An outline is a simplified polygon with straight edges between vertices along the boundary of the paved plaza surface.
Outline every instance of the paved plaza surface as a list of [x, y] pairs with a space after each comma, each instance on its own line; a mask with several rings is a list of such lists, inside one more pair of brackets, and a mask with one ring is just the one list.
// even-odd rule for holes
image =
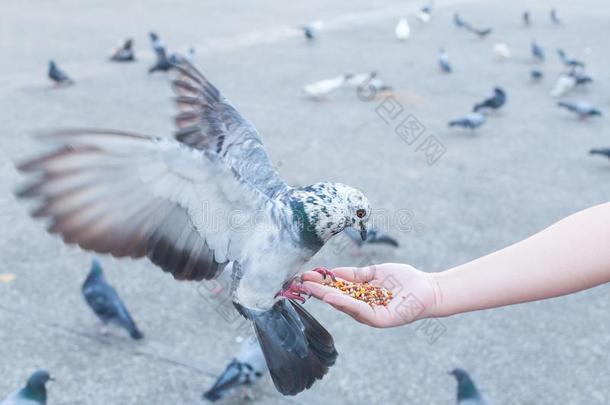
[[[61, 127], [111, 128], [171, 137], [174, 111], [167, 75], [145, 73], [154, 60], [146, 33], [156, 29], [170, 50], [183, 51], [193, 44], [197, 50], [197, 65], [260, 131], [270, 155], [289, 184], [305, 185], [324, 180], [345, 182], [364, 191], [377, 214], [377, 224], [400, 241], [400, 248], [367, 248], [357, 257], [343, 235], [324, 248], [310, 265], [357, 265], [372, 262], [404, 262], [429, 272], [450, 268], [515, 242], [576, 211], [607, 201], [610, 197], [610, 163], [586, 154], [591, 147], [610, 147], [606, 116], [582, 122], [556, 106], [548, 91], [562, 68], [554, 52], [558, 46], [584, 61], [595, 82], [586, 89], [573, 92], [566, 99], [588, 101], [610, 115], [610, 58], [606, 41], [610, 33], [608, 4], [603, 1], [437, 1], [431, 23], [420, 25], [414, 16], [421, 3], [391, 0], [342, 2], [316, 0], [305, 2], [190, 1], [59, 1], [10, 0], [0, 3], [0, 73], [2, 134], [0, 138], [0, 227], [0, 398], [22, 385], [31, 371], [44, 366], [58, 379], [49, 385], [49, 404], [196, 404], [231, 358], [248, 332], [210, 297], [209, 288], [199, 283], [177, 282], [145, 260], [120, 260], [101, 256], [109, 280], [118, 290], [147, 338], [138, 343], [117, 332], [110, 336], [99, 335], [95, 319], [79, 293], [92, 256], [45, 233], [43, 223], [32, 220], [12, 192], [21, 180], [13, 163], [36, 153], [40, 147], [30, 136], [38, 130]], [[267, 375], [254, 390], [253, 404], [455, 404], [455, 381], [446, 372], [457, 366], [468, 370], [492, 404], [609, 404], [610, 378], [607, 353], [610, 346], [610, 287], [604, 286], [568, 297], [457, 316], [386, 330], [368, 328], [312, 299], [305, 305], [334, 336], [340, 356], [326, 378], [296, 397], [279, 396]], [[306, 99], [301, 90], [303, 84], [349, 72], [359, 73], [373, 70], [395, 90], [390, 101], [403, 110], [394, 118], [387, 116], [388, 95], [366, 98], [351, 88], [340, 89], [320, 103]], [[475, 133], [447, 128], [447, 122], [468, 112], [474, 103], [490, 95], [496, 84], [506, 89], [509, 102]], [[116, 42], [133, 35], [139, 60], [131, 65], [111, 64], [104, 59]], [[54, 89], [46, 78], [46, 63], [53, 57], [78, 83], [71, 88]], [[535, 38], [547, 51], [543, 82], [532, 85], [530, 45]], [[493, 26], [494, 32], [483, 41], [453, 26], [452, 17], [456, 10], [476, 26]], [[324, 22], [317, 41], [309, 46], [295, 27], [318, 19]], [[449, 52], [456, 71], [449, 75], [440, 74], [435, 57], [441, 45]], [[403, 14], [410, 20], [411, 38], [403, 44], [394, 39], [394, 25]], [[500, 41], [509, 45], [513, 57], [501, 63], [493, 59], [492, 46]], [[553, 27], [547, 15], [554, 5], [566, 24]], [[398, 128], [407, 116], [420, 127], [417, 133]], [[534, 25], [522, 27], [521, 11], [529, 7]], [[431, 155], [430, 142], [441, 148]]]

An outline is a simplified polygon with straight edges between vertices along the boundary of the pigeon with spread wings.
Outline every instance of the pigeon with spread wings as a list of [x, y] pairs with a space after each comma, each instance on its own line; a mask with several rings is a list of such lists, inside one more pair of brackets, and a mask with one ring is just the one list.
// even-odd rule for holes
[[178, 280], [200, 280], [214, 278], [232, 261], [232, 299], [239, 312], [252, 322], [276, 388], [283, 394], [294, 395], [309, 387], [328, 372], [337, 356], [332, 336], [296, 302], [304, 291], [298, 280], [304, 266], [328, 240], [348, 227], [355, 227], [365, 240], [370, 211], [368, 200], [360, 191], [339, 183], [319, 183], [294, 189], [286, 184], [270, 161], [257, 131], [205, 77], [185, 60], [175, 67], [178, 76], [173, 82], [178, 107], [176, 140], [109, 130], [61, 130], [44, 136], [56, 146], [44, 154], [18, 166], [32, 181], [19, 192], [20, 197], [35, 199], [39, 203], [32, 215], [50, 219], [49, 232], [59, 234], [65, 242], [100, 253], [108, 253], [118, 257], [145, 257]]

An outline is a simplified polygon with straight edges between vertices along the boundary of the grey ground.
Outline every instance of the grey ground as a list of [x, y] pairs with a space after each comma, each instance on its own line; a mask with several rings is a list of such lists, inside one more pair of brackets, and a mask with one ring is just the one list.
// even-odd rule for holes
[[[0, 350], [0, 397], [13, 390], [37, 367], [47, 367], [58, 379], [50, 387], [50, 404], [193, 404], [231, 357], [245, 332], [223, 318], [200, 285], [176, 282], [145, 261], [125, 261], [103, 258], [109, 277], [124, 298], [147, 338], [137, 344], [122, 335], [99, 337], [94, 319], [79, 294], [90, 256], [44, 233], [42, 224], [32, 221], [11, 193], [19, 179], [12, 162], [35, 153], [37, 147], [28, 136], [35, 130], [56, 127], [107, 127], [161, 135], [171, 135], [173, 110], [166, 78], [144, 73], [152, 60], [146, 33], [156, 28], [170, 48], [181, 50], [194, 43], [198, 50], [198, 65], [259, 129], [275, 162], [290, 184], [303, 185], [321, 180], [340, 181], [363, 189], [374, 207], [393, 217], [389, 229], [402, 243], [400, 250], [366, 250], [373, 260], [407, 262], [426, 271], [440, 271], [515, 242], [571, 213], [609, 199], [610, 165], [602, 159], [587, 157], [589, 147], [610, 146], [604, 118], [582, 123], [555, 107], [547, 92], [560, 67], [551, 51], [559, 45], [588, 62], [596, 84], [568, 98], [589, 100], [609, 114], [607, 40], [610, 29], [607, 3], [600, 0], [582, 2], [554, 1], [567, 25], [559, 29], [548, 22], [548, 2], [439, 1], [431, 24], [419, 27], [412, 13], [420, 3], [351, 1], [261, 2], [137, 1], [128, 6], [119, 1], [10, 1], [0, 4], [0, 72], [2, 137], [0, 220], [4, 235], [0, 250]], [[608, 286], [564, 298], [440, 319], [445, 332], [435, 343], [416, 325], [388, 330], [369, 329], [314, 301], [306, 305], [333, 334], [341, 357], [324, 380], [297, 397], [281, 398], [267, 377], [255, 391], [255, 403], [379, 403], [454, 404], [455, 383], [446, 372], [456, 366], [467, 368], [494, 404], [604, 404], [610, 402], [610, 378], [607, 353], [610, 342]], [[397, 90], [395, 95], [407, 113], [413, 114], [448, 150], [435, 165], [429, 166], [424, 155], [402, 141], [374, 111], [383, 99], [361, 102], [353, 90], [341, 90], [320, 104], [302, 98], [301, 85], [348, 71], [357, 72], [374, 69]], [[448, 130], [446, 121], [462, 114], [499, 83], [508, 91], [509, 104], [475, 134]], [[134, 35], [141, 60], [133, 65], [112, 65], [103, 60], [110, 48], [125, 35]], [[546, 77], [541, 85], [529, 84], [529, 45], [535, 37], [547, 50]], [[480, 26], [490, 23], [497, 31], [482, 42], [451, 26], [451, 15], [455, 9]], [[353, 257], [339, 240], [316, 257], [315, 264], [362, 264], [368, 256]], [[79, 83], [71, 89], [52, 90], [44, 75], [51, 56]], [[319, 18], [327, 22], [317, 44], [308, 47], [289, 27]], [[437, 72], [436, 49], [443, 44], [450, 53], [456, 72], [448, 77]], [[398, 16], [409, 15], [413, 38], [402, 45], [392, 35]], [[514, 58], [504, 63], [494, 62], [490, 47], [500, 40], [510, 45]], [[534, 28], [522, 28], [519, 15], [526, 6], [531, 8]], [[412, 216], [400, 227], [396, 216], [407, 209]]]

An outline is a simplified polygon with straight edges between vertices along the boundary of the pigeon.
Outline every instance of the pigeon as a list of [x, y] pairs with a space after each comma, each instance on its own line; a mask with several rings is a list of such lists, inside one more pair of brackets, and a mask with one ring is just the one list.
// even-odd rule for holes
[[468, 28], [471, 26], [465, 20], [464, 21], [457, 11], [455, 14], [454, 12], [453, 21], [455, 26], [459, 28]]
[[442, 72], [447, 73], [451, 73], [452, 71], [452, 67], [449, 60], [449, 56], [447, 52], [443, 49], [445, 48], [440, 48], [438, 52], [438, 58], [437, 56], [439, 66]]
[[432, 8], [432, 4], [428, 3], [421, 8], [417, 15], [417, 19], [422, 23], [428, 23], [431, 19]]
[[53, 60], [50, 60], [49, 63], [48, 73], [48, 77], [58, 86], [65, 86], [74, 84], [73, 80], [67, 76], [67, 74], [60, 69]]
[[552, 23], [556, 25], [562, 25], [562, 21], [559, 18], [557, 14], [557, 11], [554, 7], [550, 12], [550, 18]]
[[501, 61], [506, 60], [510, 58], [511, 54], [509, 46], [505, 43], [496, 43], [493, 47], [493, 53], [496, 59], [497, 60]]
[[528, 10], [527, 10], [523, 12], [522, 17], [524, 25], [527, 27], [531, 26], [531, 23], [530, 14]]
[[584, 119], [590, 117], [597, 116], [601, 116], [602, 114], [600, 110], [585, 102], [579, 101], [573, 102], [561, 101], [556, 104], [578, 115], [579, 119]]
[[585, 73], [581, 70], [577, 69], [574, 69], [567, 74], [575, 79], [575, 86], [583, 86], [593, 81], [593, 78]]
[[492, 32], [492, 28], [481, 29], [477, 29], [469, 25], [466, 25], [466, 29], [470, 32], [477, 35], [478, 37], [482, 39], [486, 37]]
[[121, 62], [128, 62], [135, 61], [135, 54], [133, 48], [133, 41], [131, 38], [127, 38], [123, 44], [123, 45], [114, 50], [110, 57], [110, 61]]
[[359, 234], [355, 229], [347, 228], [344, 232], [356, 245], [360, 247], [366, 244], [383, 244], [388, 245], [394, 247], [399, 247], [399, 243], [393, 238], [391, 236], [380, 233], [379, 231], [373, 228], [369, 228], [367, 234], [367, 238], [363, 241]]
[[308, 25], [309, 26], [302, 26], [301, 28], [303, 32], [304, 36], [308, 43], [312, 43], [316, 38], [315, 33], [315, 31], [313, 27]]
[[543, 72], [539, 70], [535, 69], [532, 69], [530, 72], [530, 77], [533, 82], [538, 82], [542, 80], [543, 76]]
[[539, 62], [543, 62], [545, 59], [543, 48], [536, 43], [537, 42], [532, 42], [531, 49], [532, 56]]
[[[305, 265], [330, 239], [348, 227], [355, 227], [366, 240], [371, 210], [368, 200], [361, 191], [341, 183], [322, 182], [303, 187], [289, 187], [280, 176], [266, 152], [257, 129], [192, 65], [185, 61], [175, 67], [176, 78], [172, 81], [179, 112], [175, 119], [178, 128], [174, 139], [109, 130], [59, 130], [46, 134], [48, 152], [17, 166], [31, 181], [17, 193], [20, 198], [35, 199], [40, 205], [31, 215], [51, 219], [49, 232], [60, 234], [66, 243], [78, 245], [84, 249], [120, 257], [145, 257], [178, 280], [207, 280], [215, 278], [232, 262], [231, 295], [236, 311], [252, 323], [276, 388], [283, 395], [296, 395], [327, 374], [338, 355], [331, 335], [297, 301], [305, 301], [305, 289], [298, 283]], [[317, 272], [332, 278], [334, 273], [324, 268], [315, 268]]]
[[564, 95], [576, 87], [576, 78], [569, 74], [562, 73], [559, 76], [551, 92], [551, 96], [556, 98]]
[[[239, 351], [233, 360], [227, 366], [223, 373], [217, 379], [213, 386], [203, 394], [203, 399], [212, 402], [225, 398], [235, 393], [238, 388], [242, 387], [248, 390], [267, 372], [264, 355], [258, 342], [253, 336], [252, 338], [245, 339]], [[252, 396], [246, 391], [246, 397]]]
[[503, 89], [499, 87], [494, 87], [494, 95], [480, 103], [476, 104], [473, 109], [474, 112], [478, 112], [485, 109], [497, 110], [503, 106], [506, 102], [507, 97]]
[[158, 71], [163, 72], [167, 72], [172, 69], [174, 65], [172, 62], [177, 60], [170, 61], [165, 47], [158, 36], [155, 32], [150, 32], [149, 36], [151, 40], [152, 47], [155, 53], [156, 57], [156, 61], [154, 65], [149, 68], [148, 73], [153, 73]]
[[610, 159], [610, 148], [604, 148], [600, 149], [591, 149], [589, 152], [589, 154], [594, 155], [599, 155], [604, 156], [609, 159]]
[[454, 120], [449, 122], [449, 127], [453, 127], [456, 126], [466, 128], [473, 130], [479, 127], [484, 124], [486, 120], [486, 116], [482, 113], [478, 112], [468, 113], [466, 116]]
[[47, 397], [46, 382], [54, 380], [46, 370], [36, 370], [29, 378], [25, 386], [12, 394], [0, 402], [0, 405], [45, 405], [47, 402]]
[[477, 388], [475, 384], [469, 375], [464, 369], [457, 368], [448, 373], [455, 377], [458, 383], [457, 390], [457, 405], [487, 405], [488, 403], [483, 397]]
[[322, 99], [333, 91], [339, 88], [349, 80], [351, 76], [349, 75], [341, 75], [330, 79], [326, 79], [311, 83], [304, 86], [303, 90], [310, 98], [319, 100]]
[[400, 19], [396, 26], [395, 30], [395, 34], [396, 38], [400, 41], [405, 41], [409, 39], [410, 35], [410, 28], [409, 26], [406, 18], [400, 18]]
[[566, 66], [570, 68], [583, 68], [585, 67], [585, 63], [579, 60], [572, 57], [567, 56], [565, 52], [561, 49], [558, 49], [557, 52], [560, 59], [562, 63]]
[[138, 340], [143, 338], [143, 334], [138, 329], [127, 309], [114, 288], [105, 279], [101, 265], [97, 259], [93, 259], [91, 266], [90, 272], [82, 286], [82, 292], [86, 302], [104, 325], [113, 324], [126, 329], [129, 333], [132, 339]]

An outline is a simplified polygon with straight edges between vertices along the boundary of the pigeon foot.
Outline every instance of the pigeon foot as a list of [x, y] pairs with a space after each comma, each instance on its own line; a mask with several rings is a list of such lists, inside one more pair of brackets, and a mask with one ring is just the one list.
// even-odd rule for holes
[[336, 277], [333, 271], [323, 267], [318, 267], [319, 268], [315, 268], [313, 271], [318, 273], [322, 275], [324, 280], [326, 280], [327, 276], [328, 278], [329, 276], [334, 283], [336, 281]]
[[300, 278], [294, 278], [288, 286], [279, 291], [276, 295], [276, 297], [281, 297], [296, 300], [302, 303], [306, 302], [306, 298], [301, 295], [307, 295], [307, 297], [311, 297], [310, 291], [304, 287], [300, 281]]

